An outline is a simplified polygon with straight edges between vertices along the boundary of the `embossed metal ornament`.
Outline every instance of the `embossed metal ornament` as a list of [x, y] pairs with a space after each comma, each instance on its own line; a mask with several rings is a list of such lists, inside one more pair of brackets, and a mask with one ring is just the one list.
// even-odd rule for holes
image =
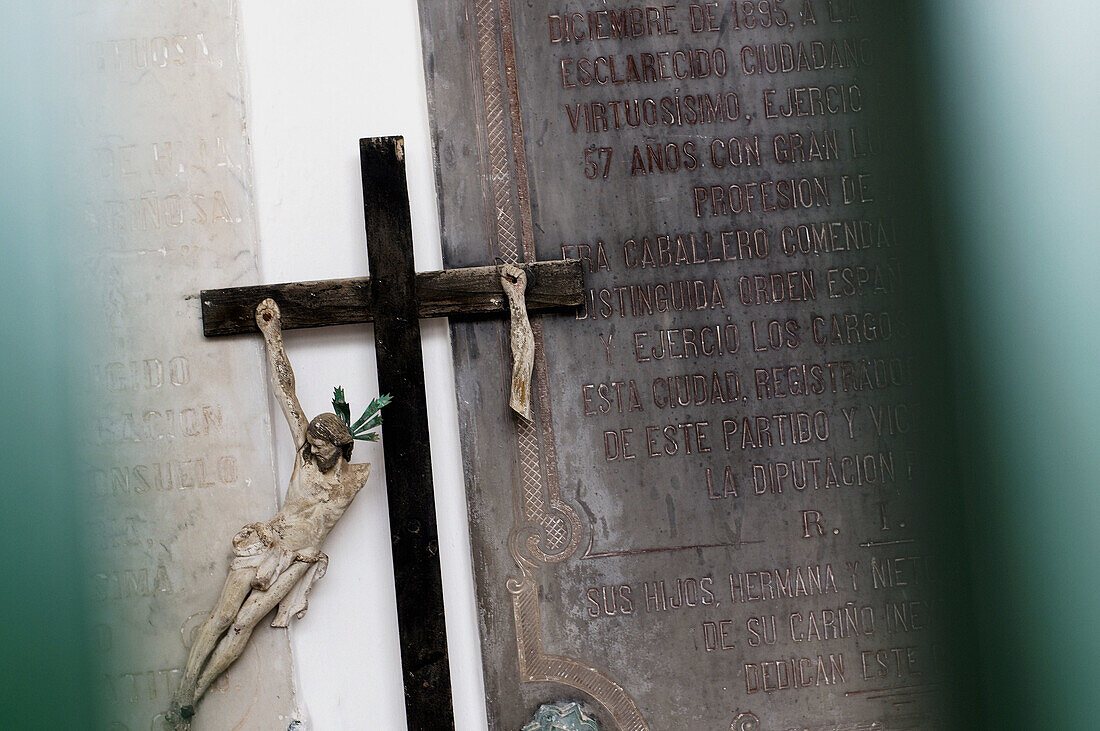
[[545, 704], [538, 709], [532, 721], [523, 727], [522, 731], [600, 731], [597, 722], [586, 714], [578, 703], [574, 702], [569, 703]]

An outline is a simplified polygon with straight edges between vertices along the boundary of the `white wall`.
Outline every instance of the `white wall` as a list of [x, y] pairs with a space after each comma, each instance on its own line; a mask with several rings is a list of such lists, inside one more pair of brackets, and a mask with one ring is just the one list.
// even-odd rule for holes
[[[248, 112], [255, 174], [261, 278], [269, 283], [367, 275], [358, 146], [361, 137], [400, 134], [405, 136], [417, 269], [442, 269], [416, 3], [349, 0], [307, 3], [293, 0], [241, 0], [242, 51], [250, 92]], [[298, 675], [299, 698], [315, 731], [352, 730], [389, 731], [405, 728], [398, 640], [381, 446], [359, 442], [354, 461], [371, 461], [376, 468], [370, 482], [325, 545], [332, 562], [327, 575], [313, 590], [307, 616], [292, 625], [291, 635]], [[450, 352], [445, 321], [422, 321], [435, 479], [455, 708], [462, 731], [486, 727]], [[328, 410], [333, 385], [343, 385], [354, 411], [377, 393], [372, 328], [348, 326], [320, 331], [295, 331], [286, 336], [288, 353], [297, 373], [299, 397], [309, 414]], [[272, 404], [280, 485], [287, 484], [293, 447], [278, 410]]]

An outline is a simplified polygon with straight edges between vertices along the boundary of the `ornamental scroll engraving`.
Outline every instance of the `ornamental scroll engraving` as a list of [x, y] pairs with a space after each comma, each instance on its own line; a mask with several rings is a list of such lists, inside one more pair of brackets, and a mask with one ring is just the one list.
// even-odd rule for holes
[[[519, 671], [524, 682], [548, 681], [561, 683], [585, 692], [602, 705], [624, 731], [648, 731], [648, 726], [630, 695], [609, 676], [576, 659], [544, 653], [535, 568], [566, 560], [577, 551], [585, 531], [576, 508], [561, 497], [541, 322], [531, 322], [535, 345], [535, 397], [532, 419], [516, 418], [516, 447], [519, 463], [519, 478], [513, 485], [515, 524], [509, 538], [510, 553], [523, 576], [508, 582], [515, 615]], [[477, 29], [477, 68], [484, 105], [483, 184], [486, 189], [487, 216], [494, 252], [507, 264], [536, 261], [536, 256], [516, 73], [516, 61], [509, 0], [471, 0]]]
[[[485, 110], [484, 127], [487, 170], [485, 176], [494, 253], [506, 263], [534, 262], [536, 258], [515, 74], [515, 61], [508, 4], [489, 0], [476, 0], [473, 10], [477, 20], [477, 41], [480, 78]], [[572, 555], [580, 544], [583, 528], [576, 509], [561, 499], [554, 446], [552, 414], [546, 382], [546, 368], [541, 324], [536, 321], [531, 323], [535, 344], [535, 365], [536, 403], [532, 420], [517, 419], [516, 442], [520, 468], [520, 477], [516, 500], [520, 524], [533, 529], [524, 543], [530, 556], [540, 563], [560, 562]]]

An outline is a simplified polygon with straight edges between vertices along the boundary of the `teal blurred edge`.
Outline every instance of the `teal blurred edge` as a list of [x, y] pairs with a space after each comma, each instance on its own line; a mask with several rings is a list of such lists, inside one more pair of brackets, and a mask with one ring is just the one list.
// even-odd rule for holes
[[950, 363], [956, 397], [959, 472], [952, 484], [964, 496], [970, 557], [968, 596], [975, 635], [966, 639], [971, 656], [961, 666], [971, 729], [1092, 729], [1100, 726], [1100, 697], [1095, 666], [1100, 656], [1100, 635], [1096, 631], [1100, 594], [1095, 576], [1100, 554], [1100, 401], [1097, 361], [1100, 347], [1100, 241], [1094, 216], [1100, 197], [1100, 145], [1097, 134], [1100, 117], [1100, 5], [1074, 0], [1054, 4], [999, 0], [930, 0], [908, 4], [924, 87], [912, 91], [923, 100], [924, 156], [938, 262], [943, 273]]
[[65, 46], [56, 33], [62, 4], [5, 3], [0, 13], [6, 40], [0, 47], [0, 244], [3, 252], [0, 288], [0, 470], [3, 482], [3, 509], [0, 513], [0, 552], [4, 556], [3, 598], [0, 602], [0, 702], [2, 726], [13, 729], [80, 729], [92, 727], [94, 699], [90, 690], [94, 670], [86, 644], [83, 531], [85, 511], [79, 488], [78, 445], [85, 401], [73, 386], [75, 370], [84, 359], [79, 338], [79, 304], [70, 266], [76, 240], [73, 224], [76, 177], [64, 156], [73, 138], [65, 126], [76, 110], [67, 108], [65, 53], [54, 53]]

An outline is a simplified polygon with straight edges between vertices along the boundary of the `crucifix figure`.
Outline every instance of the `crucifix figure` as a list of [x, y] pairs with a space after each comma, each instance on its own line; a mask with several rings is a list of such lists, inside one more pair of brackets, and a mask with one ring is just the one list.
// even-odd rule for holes
[[169, 712], [169, 721], [178, 729], [187, 729], [195, 712], [195, 706], [211, 684], [240, 656], [256, 625], [277, 606], [273, 627], [287, 627], [291, 614], [301, 618], [306, 610], [310, 588], [326, 572], [328, 557], [321, 550], [322, 543], [368, 479], [370, 464], [350, 464], [354, 439], [359, 438], [337, 414], [324, 413], [307, 422], [296, 394], [294, 375], [282, 342], [280, 310], [274, 300], [264, 299], [256, 309], [256, 324], [264, 336], [272, 388], [290, 427], [296, 448], [293, 472], [282, 507], [272, 520], [245, 525], [232, 539], [234, 557], [218, 602], [195, 637], [180, 685]]
[[415, 731], [454, 728], [432, 481], [423, 365], [418, 318], [436, 316], [510, 316], [513, 365], [510, 400], [519, 418], [530, 418], [532, 339], [526, 313], [575, 308], [584, 302], [580, 261], [539, 262], [521, 266], [486, 266], [416, 274], [413, 268], [411, 226], [402, 137], [361, 139], [360, 145], [369, 278], [284, 284], [202, 291], [204, 333], [208, 336], [256, 332], [256, 305], [270, 297], [281, 313], [281, 330], [374, 321], [379, 390], [392, 396], [397, 406], [386, 414], [384, 450], [408, 729]]

